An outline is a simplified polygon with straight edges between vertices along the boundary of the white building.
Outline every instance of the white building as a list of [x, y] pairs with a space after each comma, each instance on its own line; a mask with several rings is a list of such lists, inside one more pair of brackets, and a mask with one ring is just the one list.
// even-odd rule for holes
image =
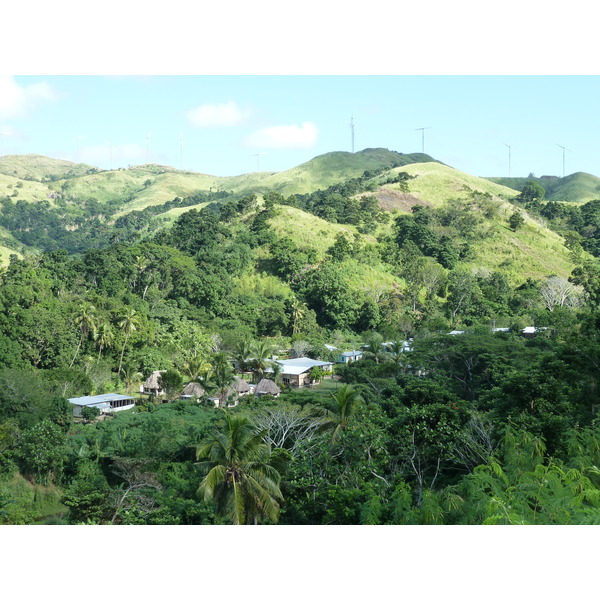
[[333, 362], [315, 360], [307, 357], [299, 358], [283, 360], [276, 360], [275, 362], [282, 366], [281, 376], [284, 383], [290, 386], [299, 387], [310, 384], [309, 372], [314, 367], [320, 367], [326, 372], [332, 372]]
[[67, 400], [73, 405], [74, 416], [78, 417], [82, 416], [81, 412], [84, 407], [88, 406], [98, 408], [101, 414], [114, 412], [131, 409], [135, 406], [135, 398], [130, 396], [123, 395], [115, 393], [109, 393], [107, 394], [71, 398]]

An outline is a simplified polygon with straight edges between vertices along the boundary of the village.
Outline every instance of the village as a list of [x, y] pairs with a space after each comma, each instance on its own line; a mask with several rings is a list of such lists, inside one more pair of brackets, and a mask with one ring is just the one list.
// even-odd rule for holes
[[[336, 346], [326, 344], [325, 348], [336, 357], [334, 361], [319, 360], [304, 356], [293, 358], [281, 358], [275, 355], [268, 361], [266, 367], [260, 376], [239, 362], [233, 361], [231, 366], [238, 374], [230, 377], [230, 381], [215, 393], [215, 386], [204, 386], [201, 378], [189, 382], [181, 389], [169, 394], [162, 376], [167, 370], [156, 370], [140, 385], [138, 396], [116, 393], [108, 393], [71, 398], [67, 400], [73, 405], [73, 418], [87, 420], [113, 415], [118, 412], [132, 409], [147, 402], [162, 403], [177, 400], [186, 400], [220, 408], [233, 408], [238, 406], [241, 398], [251, 396], [258, 398], [267, 396], [278, 398], [284, 389], [329, 389], [324, 382], [340, 380], [335, 371], [336, 365], [347, 365], [364, 358], [367, 353], [368, 344], [361, 346], [361, 350], [354, 349], [340, 352]], [[407, 341], [381, 343], [381, 350], [389, 357], [412, 351], [412, 338]], [[528, 326], [519, 331], [522, 337], [531, 338], [549, 329], [545, 327]], [[492, 333], [509, 333], [511, 328], [498, 328], [493, 326]], [[462, 335], [469, 332], [462, 330], [452, 330], [446, 334], [452, 336]], [[285, 349], [280, 355], [289, 356], [294, 351]], [[207, 392], [206, 387], [211, 387], [212, 393]]]

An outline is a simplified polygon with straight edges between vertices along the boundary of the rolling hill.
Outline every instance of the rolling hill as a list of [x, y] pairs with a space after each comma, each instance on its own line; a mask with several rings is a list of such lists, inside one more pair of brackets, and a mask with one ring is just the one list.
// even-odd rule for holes
[[[453, 201], [468, 201], [475, 194], [481, 194], [496, 206], [495, 216], [486, 224], [488, 234], [474, 245], [475, 255], [470, 265], [491, 270], [502, 269], [516, 281], [528, 277], [539, 278], [549, 274], [568, 275], [574, 265], [561, 237], [525, 214], [525, 226], [516, 233], [507, 228], [508, 217], [516, 209], [507, 201], [518, 193], [513, 187], [519, 182], [510, 179], [511, 187], [503, 186], [501, 177], [495, 180], [476, 177], [449, 167], [424, 154], [403, 154], [380, 148], [369, 148], [356, 153], [334, 152], [322, 155], [291, 169], [278, 173], [252, 173], [229, 177], [219, 177], [155, 165], [144, 165], [111, 171], [98, 171], [88, 165], [76, 164], [35, 155], [3, 157], [0, 161], [0, 193], [14, 201], [23, 200], [34, 203], [47, 201], [60, 218], [69, 218], [70, 227], [78, 227], [76, 219], [85, 218], [85, 208], [91, 202], [108, 216], [108, 223], [125, 214], [163, 205], [177, 197], [186, 198], [202, 192], [222, 190], [239, 196], [276, 191], [285, 196], [297, 193], [310, 193], [370, 173], [371, 190], [357, 196], [376, 195], [380, 207], [388, 211], [408, 212], [417, 204], [439, 208]], [[333, 243], [336, 233], [343, 231], [352, 236], [357, 232], [355, 227], [330, 222], [296, 208], [285, 206], [272, 224], [279, 235], [290, 238], [303, 247], [312, 247], [321, 254]], [[170, 226], [178, 216], [187, 210], [204, 207], [205, 203], [200, 198], [194, 205], [173, 207], [153, 217], [153, 228]], [[7, 230], [0, 232], [0, 258], [6, 263], [9, 253], [16, 251], [20, 254], [36, 250], [22, 246]], [[594, 180], [585, 174], [577, 174], [559, 181], [582, 187], [583, 180], [590, 190]], [[382, 272], [377, 275], [363, 273], [366, 280], [380, 279], [391, 285], [390, 275]], [[399, 183], [391, 183], [402, 171], [410, 176], [407, 189]], [[389, 225], [381, 225], [375, 235], [390, 233]], [[364, 243], [377, 243], [374, 235], [362, 236]]]
[[489, 177], [488, 180], [513, 189], [520, 192], [527, 181], [534, 181], [541, 185], [546, 191], [545, 200], [564, 202], [577, 203], [583, 203], [600, 198], [600, 178], [588, 173], [581, 172], [577, 172], [561, 178], [557, 177], [521, 178], [499, 178]]

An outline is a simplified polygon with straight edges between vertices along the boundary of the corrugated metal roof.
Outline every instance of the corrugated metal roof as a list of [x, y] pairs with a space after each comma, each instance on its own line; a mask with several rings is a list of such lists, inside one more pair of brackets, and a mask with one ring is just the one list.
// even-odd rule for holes
[[129, 399], [134, 400], [134, 397], [130, 396], [123, 395], [115, 393], [110, 393], [106, 394], [90, 396], [86, 396], [67, 399], [71, 403], [80, 406], [87, 406], [110, 402], [110, 401], [125, 400]]

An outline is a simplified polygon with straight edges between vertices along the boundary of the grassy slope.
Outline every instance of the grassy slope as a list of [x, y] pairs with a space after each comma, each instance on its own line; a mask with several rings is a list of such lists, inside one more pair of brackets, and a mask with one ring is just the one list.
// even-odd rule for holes
[[[14, 201], [23, 200], [30, 202], [48, 201], [52, 205], [53, 201], [50, 196], [52, 192], [47, 185], [36, 181], [29, 181], [20, 179], [15, 176], [11, 176], [0, 173], [0, 197], [8, 196]], [[18, 183], [22, 187], [17, 187]], [[17, 196], [12, 195], [17, 192]]]
[[[503, 198], [513, 197], [517, 192], [485, 179], [469, 175], [438, 163], [411, 164], [400, 169], [418, 177], [408, 182], [410, 194], [422, 202], [438, 207], [442, 206], [450, 199], [468, 198], [471, 190], [490, 193], [498, 204], [499, 208], [498, 218], [487, 225], [488, 229], [485, 238], [476, 242], [475, 247], [477, 258], [469, 263], [474, 268], [479, 268], [503, 271], [517, 284], [529, 276], [537, 279], [553, 274], [568, 276], [574, 266], [560, 236], [524, 214], [526, 221], [524, 227], [516, 232], [511, 231], [506, 224], [515, 208]], [[398, 188], [397, 183], [382, 187], [383, 190]], [[398, 209], [405, 212], [410, 208], [399, 205]]]
[[540, 178], [487, 178], [489, 180], [514, 189], [520, 191], [522, 190], [527, 181], [532, 180], [540, 184], [546, 191], [546, 199], [554, 201], [581, 203], [600, 198], [600, 178], [590, 174], [582, 172], [577, 172], [562, 178], [554, 178], [550, 179]]
[[0, 173], [9, 175], [23, 179], [23, 178], [28, 177], [39, 180], [46, 175], [54, 175], [58, 176], [73, 175], [84, 175], [87, 170], [93, 168], [89, 165], [80, 163], [78, 164], [63, 160], [50, 158], [45, 156], [33, 154], [27, 155], [7, 155], [0, 158]]
[[[271, 226], [279, 237], [285, 237], [290, 239], [301, 248], [312, 249], [316, 251], [318, 260], [324, 260], [327, 249], [333, 244], [338, 233], [343, 233], [352, 241], [357, 231], [354, 226], [331, 223], [294, 207], [281, 206], [279, 215], [269, 221]], [[390, 274], [387, 265], [374, 265], [360, 264], [352, 260], [345, 263], [345, 271], [350, 288], [360, 291], [381, 287], [385, 289], [393, 289], [400, 285], [401, 280]], [[365, 243], [375, 243], [375, 237], [368, 235], [360, 235], [361, 241]]]
[[347, 179], [361, 176], [365, 170], [372, 170], [384, 167], [391, 167], [395, 164], [407, 164], [419, 161], [423, 162], [435, 160], [427, 155], [421, 154], [403, 154], [379, 148], [380, 149], [366, 149], [357, 153], [343, 152], [333, 152], [322, 155], [291, 169], [271, 175], [260, 182], [260, 188], [273, 190], [285, 195], [297, 193], [307, 193], [320, 189], [324, 189]]

